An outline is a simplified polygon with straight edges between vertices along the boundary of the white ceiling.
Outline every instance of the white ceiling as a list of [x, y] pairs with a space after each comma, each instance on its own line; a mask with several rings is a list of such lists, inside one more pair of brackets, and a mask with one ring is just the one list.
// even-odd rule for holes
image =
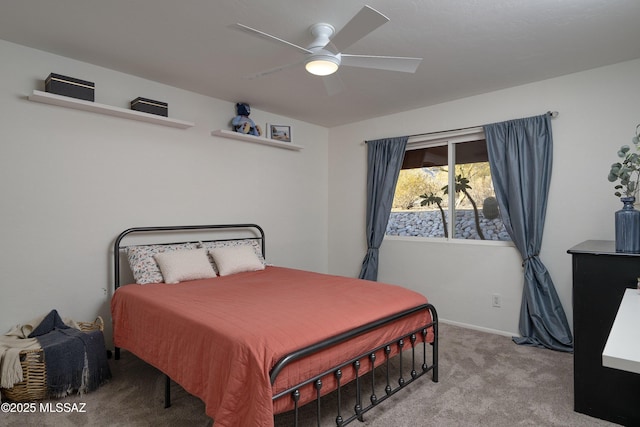
[[[408, 110], [633, 59], [640, 58], [640, 0], [371, 0], [367, 1], [317, 0], [0, 0], [0, 39], [50, 52], [232, 102], [247, 102], [254, 108], [329, 127]], [[388, 16], [390, 21], [347, 49], [352, 54], [423, 57], [423, 61], [415, 74], [345, 67], [337, 71], [346, 88], [332, 97], [327, 95], [321, 78], [307, 74], [302, 65], [253, 80], [246, 76], [299, 60], [300, 53], [285, 46], [254, 37], [229, 26], [239, 22], [305, 47], [312, 40], [307, 28], [314, 23], [328, 22], [339, 30], [366, 4]]]

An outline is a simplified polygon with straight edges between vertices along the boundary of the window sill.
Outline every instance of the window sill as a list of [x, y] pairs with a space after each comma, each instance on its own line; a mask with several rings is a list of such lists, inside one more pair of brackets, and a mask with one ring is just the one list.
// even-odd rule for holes
[[508, 247], [516, 247], [512, 241], [485, 240], [467, 239], [458, 239], [429, 237], [385, 235], [385, 240], [415, 242], [433, 243], [444, 244], [455, 244], [472, 245], [485, 246]]

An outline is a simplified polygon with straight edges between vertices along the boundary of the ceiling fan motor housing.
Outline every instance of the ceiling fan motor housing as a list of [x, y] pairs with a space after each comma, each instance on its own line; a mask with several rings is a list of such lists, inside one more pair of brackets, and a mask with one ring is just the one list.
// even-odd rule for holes
[[315, 38], [313, 42], [307, 47], [309, 50], [313, 50], [315, 48], [324, 48], [329, 43], [331, 38], [335, 33], [335, 29], [332, 25], [325, 23], [318, 23], [311, 26], [309, 30]]

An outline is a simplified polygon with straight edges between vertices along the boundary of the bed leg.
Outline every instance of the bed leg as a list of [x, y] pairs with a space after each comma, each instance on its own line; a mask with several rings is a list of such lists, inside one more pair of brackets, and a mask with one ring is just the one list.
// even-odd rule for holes
[[438, 325], [437, 320], [434, 324], [434, 337], [432, 351], [433, 349], [432, 363], [433, 361], [432, 381], [438, 383]]
[[435, 343], [433, 349], [433, 363], [432, 378], [432, 382], [438, 383], [436, 382], [440, 381], [438, 379], [438, 349], [437, 343]]
[[171, 406], [170, 389], [170, 385], [171, 381], [169, 376], [165, 374], [165, 403], [164, 408], [168, 408]]
[[317, 379], [314, 384], [314, 385], [316, 389], [317, 396], [316, 397], [316, 405], [317, 403], [316, 410], [317, 426], [320, 427], [321, 413], [320, 396], [321, 398], [321, 389], [323, 384], [321, 379]]
[[115, 347], [115, 351], [114, 349], [115, 357], [114, 355], [115, 360], [119, 360], [120, 358], [120, 349], [119, 347]]

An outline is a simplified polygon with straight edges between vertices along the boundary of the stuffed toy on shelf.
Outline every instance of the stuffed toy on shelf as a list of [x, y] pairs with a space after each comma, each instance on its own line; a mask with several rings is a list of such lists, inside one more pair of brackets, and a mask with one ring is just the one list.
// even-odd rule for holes
[[250, 112], [250, 106], [245, 103], [236, 103], [236, 109], [237, 115], [233, 118], [232, 122], [233, 130], [236, 132], [258, 136], [262, 136], [262, 132], [260, 126], [256, 125], [253, 120], [249, 118]]

